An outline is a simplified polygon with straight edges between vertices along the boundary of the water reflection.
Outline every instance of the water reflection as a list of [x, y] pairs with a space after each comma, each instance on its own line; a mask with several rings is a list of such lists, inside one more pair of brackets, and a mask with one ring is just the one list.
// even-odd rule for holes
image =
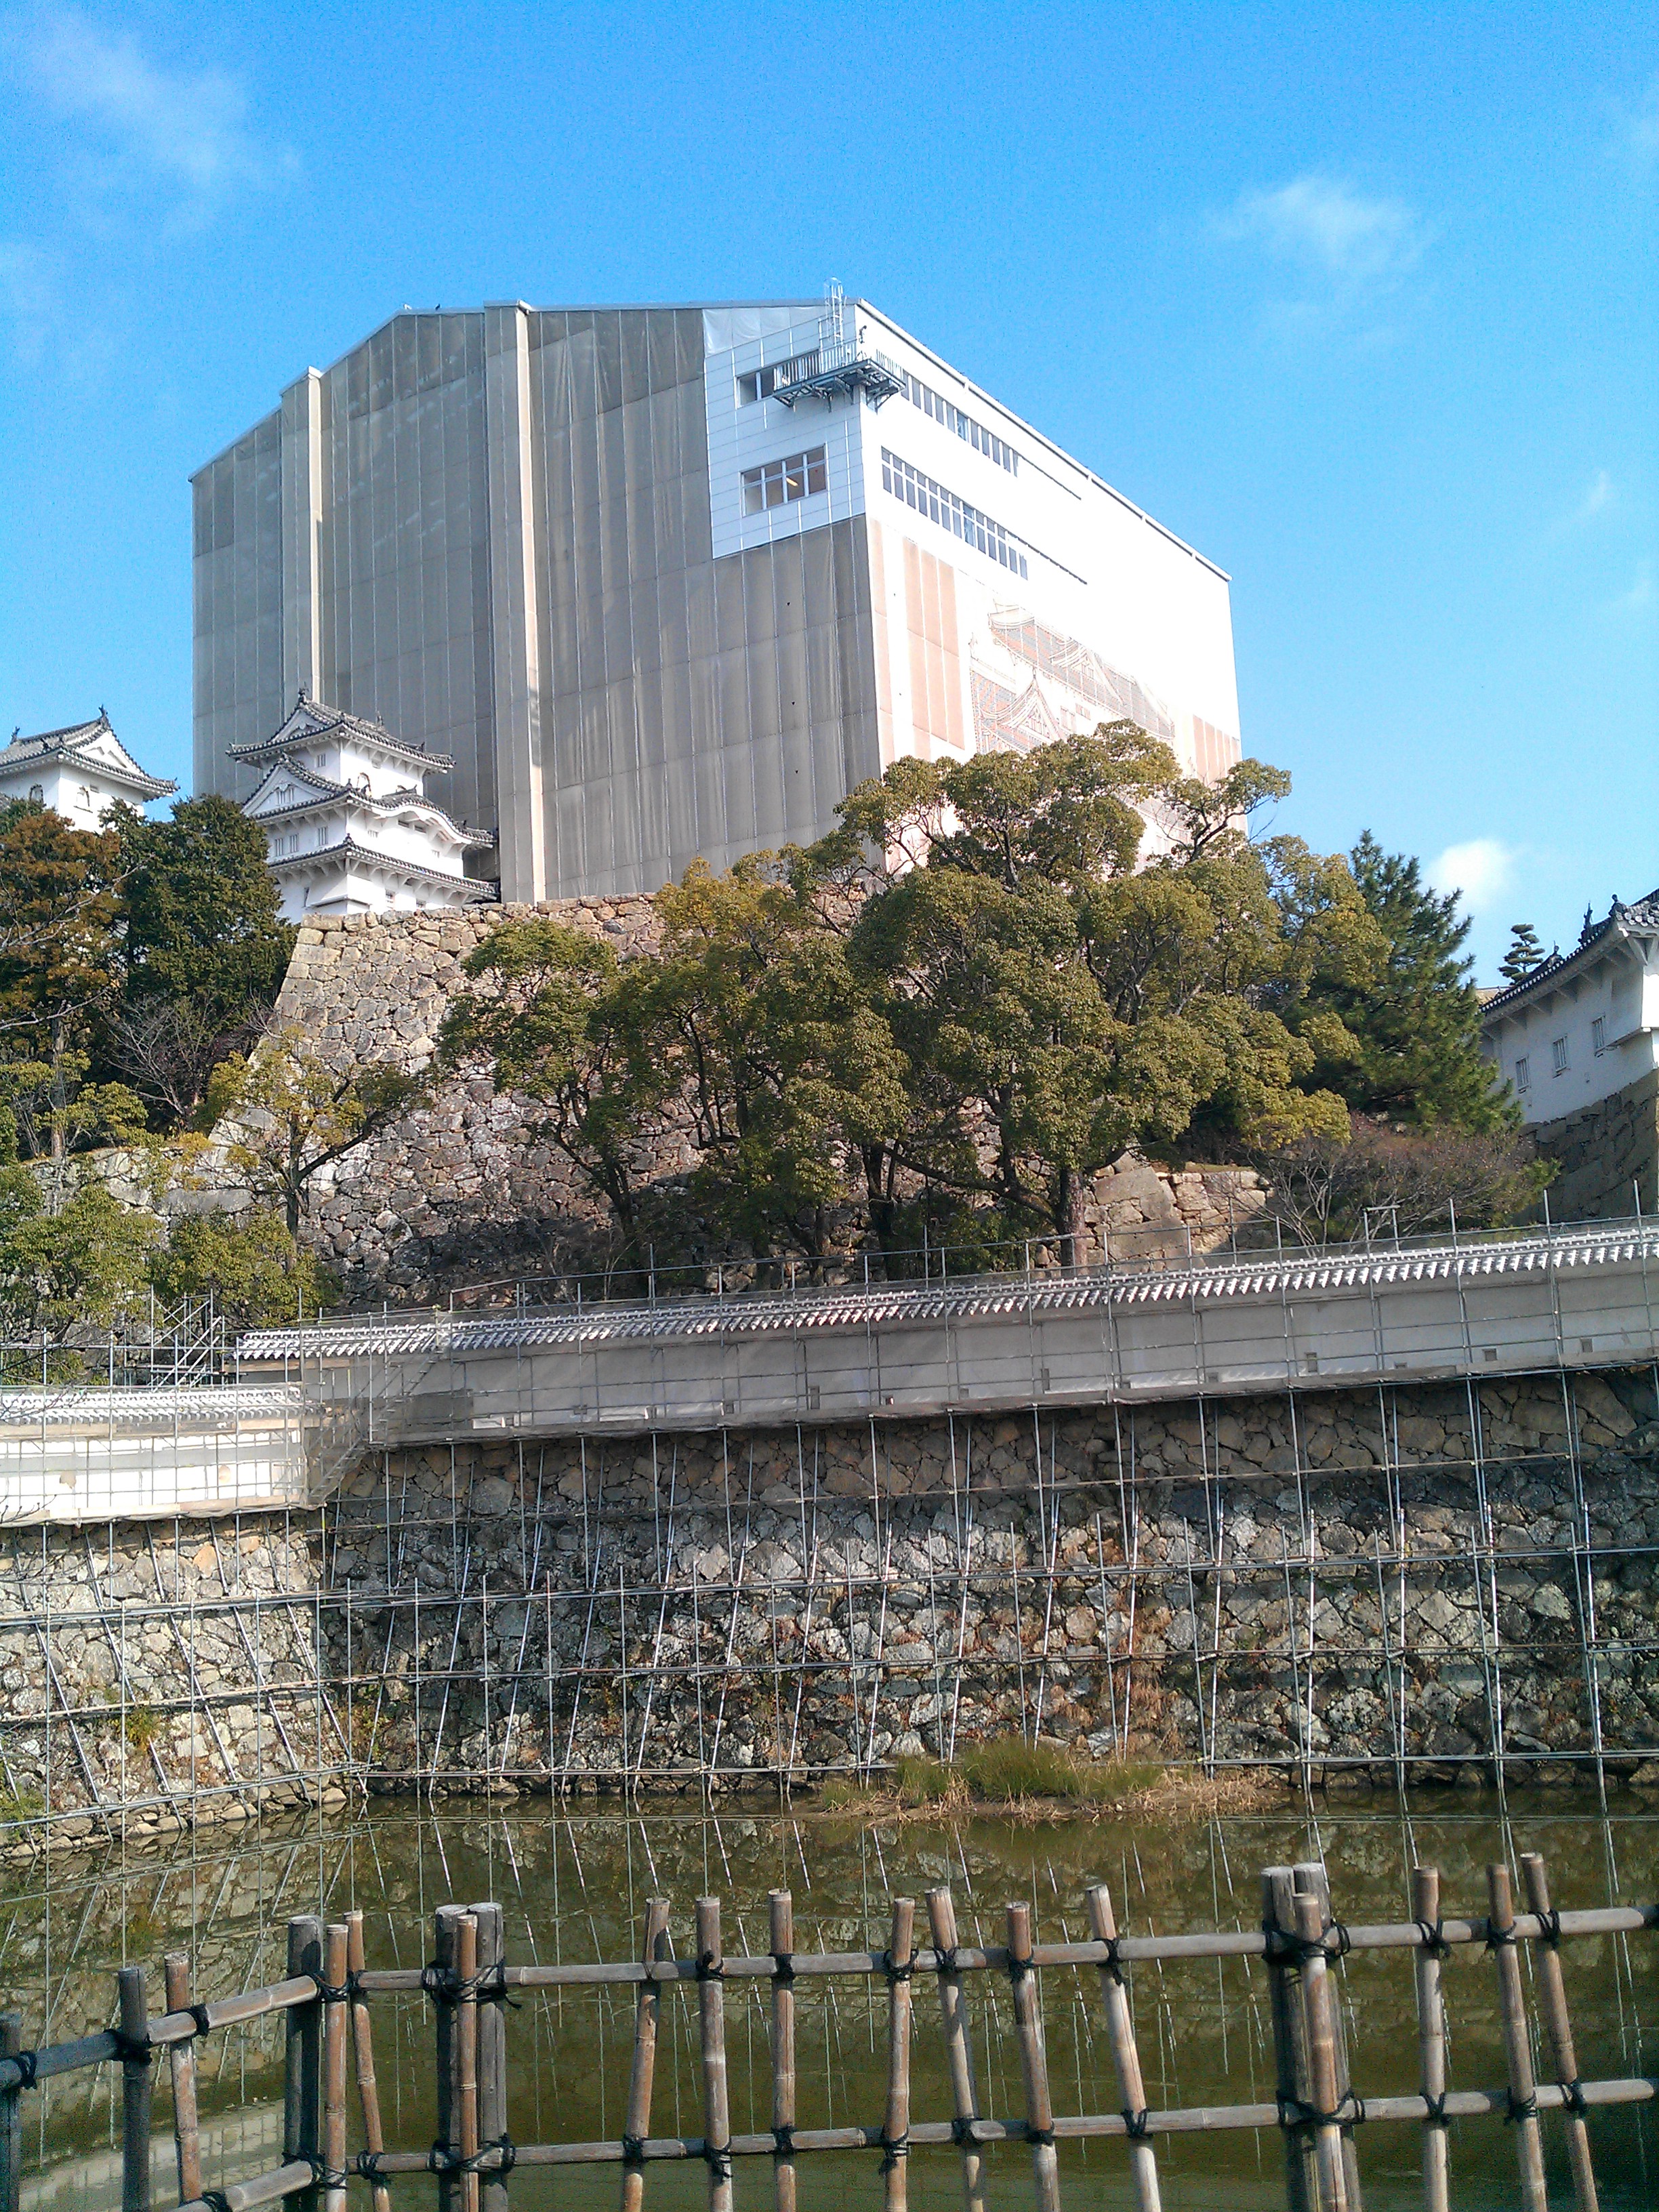
[[[509, 1958], [544, 1961], [632, 1955], [646, 1898], [669, 1896], [677, 1949], [690, 1951], [695, 1896], [724, 1899], [727, 1952], [766, 1950], [767, 1891], [792, 1889], [799, 1948], [884, 1948], [890, 1896], [951, 1883], [964, 1941], [1000, 1942], [1007, 1900], [1029, 1899], [1041, 1939], [1082, 1938], [1087, 1883], [1106, 1879], [1126, 1929], [1144, 1932], [1256, 1924], [1260, 1868], [1298, 1857], [1323, 1858], [1340, 1917], [1406, 1918], [1413, 1863], [1440, 1865], [1447, 1913], [1482, 1910], [1488, 1860], [1540, 1850], [1562, 1908], [1659, 1898], [1659, 1822], [1632, 1796], [1601, 1817], [1557, 1796], [1484, 1800], [1458, 1793], [1385, 1807], [1257, 1813], [1159, 1826], [1117, 1820], [1025, 1826], [991, 1820], [905, 1826], [680, 1808], [644, 1814], [462, 1803], [421, 1811], [395, 1801], [216, 1844], [204, 1835], [167, 1853], [56, 1859], [0, 1887], [0, 1980], [31, 2044], [80, 2033], [110, 2019], [115, 1966], [132, 1959], [153, 1967], [158, 2009], [161, 1951], [188, 1949], [198, 1995], [221, 1994], [278, 1976], [290, 1914], [363, 1910], [370, 1964], [416, 1966], [428, 1955], [434, 1905], [494, 1897], [504, 1905]], [[1150, 2101], [1164, 2106], [1272, 2098], [1273, 2060], [1263, 1975], [1240, 1960], [1135, 1969], [1132, 1991]], [[517, 2142], [620, 2134], [634, 2018], [631, 1991], [598, 1989], [526, 1993], [509, 2021], [510, 2131]], [[118, 2202], [119, 2081], [109, 2068], [33, 2091], [25, 2101], [30, 2212], [103, 2212]], [[800, 2125], [879, 2123], [885, 2057], [885, 1985], [804, 1982], [798, 1988]], [[1565, 1953], [1583, 2076], [1649, 2073], [1659, 1937], [1576, 1941]], [[280, 2023], [225, 2032], [204, 2046], [201, 2090], [210, 2186], [263, 2169], [281, 2084]], [[1351, 1957], [1340, 1973], [1356, 2086], [1373, 2094], [1416, 2087], [1415, 2014], [1406, 1954]], [[1096, 1977], [1092, 1969], [1044, 1972], [1044, 2021], [1056, 2111], [1103, 2112], [1117, 2107]], [[1159, 2153], [1170, 2210], [1284, 2202], [1277, 2138], [1183, 2139]], [[376, 2001], [376, 2054], [389, 2142], [422, 2148], [434, 2136], [430, 2009], [422, 1999]], [[1494, 2087], [1504, 2079], [1492, 1961], [1460, 1952], [1447, 1968], [1453, 2085]], [[981, 1975], [969, 1981], [981, 2111], [1016, 2118], [1024, 2106], [1006, 1982]], [[702, 2132], [694, 1995], [665, 2002], [653, 2133]], [[734, 2128], [769, 2124], [769, 2052], [763, 1991], [734, 1981], [726, 1994]], [[1591, 2125], [1605, 2205], [1649, 2204], [1652, 2123], [1640, 2108], [1598, 2115]], [[1454, 2129], [1455, 2203], [1473, 2209], [1514, 2203], [1513, 2143], [1495, 2120]], [[1376, 2125], [1359, 2139], [1368, 2206], [1418, 2203], [1416, 2131]], [[613, 2204], [617, 2172], [520, 2169], [510, 2185], [515, 2212]], [[801, 2160], [803, 2212], [879, 2199], [875, 2154]], [[1128, 2203], [1121, 2145], [1061, 2147], [1067, 2209]], [[918, 1984], [913, 2112], [918, 2119], [950, 2112], [933, 1990]], [[954, 2153], [927, 2150], [909, 2161], [910, 2198], [917, 2207], [961, 2202]], [[652, 2166], [647, 2203], [675, 2212], [703, 2202], [702, 2167]], [[989, 2153], [993, 2204], [1031, 2203], [1028, 2154], [1013, 2145]], [[738, 2166], [738, 2205], [771, 2203], [766, 2161]], [[169, 2142], [158, 2139], [155, 2202], [175, 2198]], [[1558, 2124], [1546, 2124], [1553, 2182], [1568, 2185]], [[405, 2203], [427, 2206], [430, 2183], [403, 2181]], [[162, 2069], [157, 2123], [168, 2118]]]

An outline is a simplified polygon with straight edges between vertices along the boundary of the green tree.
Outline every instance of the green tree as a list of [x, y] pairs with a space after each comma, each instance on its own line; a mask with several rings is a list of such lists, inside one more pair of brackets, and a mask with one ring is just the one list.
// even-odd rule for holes
[[240, 808], [220, 795], [177, 801], [168, 821], [149, 821], [123, 808], [111, 817], [121, 848], [125, 969], [122, 991], [105, 1025], [105, 1051], [167, 1120], [187, 1122], [203, 1100], [211, 1067], [262, 1022], [276, 996], [291, 953], [295, 929], [280, 920], [276, 888], [267, 865], [265, 833]]
[[11, 1071], [0, 1082], [21, 1148], [63, 1156], [76, 1132], [75, 1099], [91, 1064], [87, 1048], [99, 1016], [119, 988], [120, 947], [118, 928], [120, 845], [113, 834], [82, 832], [39, 804], [15, 802], [0, 810], [0, 1060]]
[[1352, 877], [1387, 945], [1380, 969], [1362, 983], [1320, 977], [1310, 984], [1304, 1003], [1309, 1014], [1338, 1018], [1352, 1042], [1335, 1052], [1326, 1036], [1314, 1037], [1321, 1054], [1317, 1074], [1354, 1109], [1425, 1128], [1440, 1127], [1492, 1133], [1516, 1126], [1517, 1109], [1494, 1085], [1492, 1071], [1480, 1052], [1480, 1002], [1462, 949], [1471, 925], [1457, 910], [1456, 893], [1436, 894], [1423, 885], [1417, 860], [1386, 854], [1367, 831], [1350, 855]]
[[[1248, 763], [1218, 791], [1181, 777], [1169, 752], [1121, 725], [1022, 756], [988, 753], [958, 766], [908, 763], [852, 795], [843, 811], [847, 824], [887, 861], [872, 866], [868, 895], [850, 933], [854, 963], [879, 984], [882, 1010], [908, 1062], [958, 1104], [955, 1119], [939, 1132], [936, 1108], [896, 1148], [910, 1170], [994, 1212], [1006, 1234], [1054, 1231], [1075, 1254], [1088, 1178], [1129, 1146], [1175, 1141], [1204, 1108], [1244, 1134], [1291, 1136], [1339, 1124], [1340, 1102], [1303, 1085], [1316, 1055], [1268, 1002], [1299, 948], [1275, 901], [1273, 873], [1248, 842], [1241, 817], [1286, 787], [1281, 775]], [[1137, 866], [1145, 813], [1164, 823], [1171, 849], [1145, 869]]]
[[335, 1067], [325, 1060], [302, 1030], [291, 1027], [266, 1036], [250, 1058], [234, 1053], [214, 1070], [208, 1089], [208, 1109], [216, 1125], [228, 1124], [227, 1158], [258, 1200], [279, 1210], [290, 1237], [297, 1238], [307, 1209], [312, 1182], [317, 1175], [381, 1132], [411, 1107], [422, 1087], [408, 1073], [388, 1060]]
[[446, 1067], [486, 1066], [498, 1091], [526, 1097], [544, 1110], [534, 1133], [562, 1155], [611, 1215], [621, 1261], [640, 1258], [640, 1191], [650, 1175], [649, 1150], [673, 1091], [654, 968], [649, 962], [619, 962], [609, 944], [540, 916], [501, 923], [463, 963], [470, 983], [453, 1000], [439, 1037], [439, 1062]]
[[699, 1163], [693, 1181], [701, 1209], [724, 1235], [760, 1257], [793, 1255], [820, 1261], [847, 1238], [847, 1215], [864, 1194], [877, 1214], [884, 1202], [880, 1177], [886, 1149], [908, 1121], [908, 1067], [891, 1031], [850, 958], [847, 934], [833, 921], [836, 898], [805, 854], [745, 858], [720, 877], [697, 863], [656, 899], [664, 929], [656, 999], [670, 1040]]
[[337, 1297], [337, 1284], [313, 1255], [300, 1246], [278, 1213], [258, 1207], [237, 1215], [215, 1211], [180, 1215], [174, 1220], [165, 1246], [153, 1254], [149, 1277], [159, 1296], [170, 1301], [210, 1295], [234, 1330], [276, 1326], [321, 1310]]
[[1544, 964], [1548, 957], [1533, 926], [1523, 921], [1512, 926], [1510, 945], [1501, 963], [1499, 972], [1505, 983], [1511, 985], [1524, 980]]
[[[0, 1324], [10, 1351], [6, 1364], [10, 1375], [27, 1381], [41, 1355], [52, 1355], [54, 1371], [65, 1374], [64, 1339], [76, 1322], [100, 1330], [114, 1327], [137, 1306], [148, 1289], [148, 1263], [160, 1236], [152, 1216], [121, 1206], [101, 1183], [91, 1180], [76, 1187], [56, 1212], [50, 1212], [39, 1176], [24, 1166], [0, 1167]], [[19, 1353], [33, 1346], [33, 1357]]]

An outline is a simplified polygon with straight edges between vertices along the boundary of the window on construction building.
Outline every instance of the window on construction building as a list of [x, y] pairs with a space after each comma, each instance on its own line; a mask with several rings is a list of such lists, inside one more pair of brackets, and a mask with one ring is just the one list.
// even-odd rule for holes
[[901, 380], [906, 397], [911, 403], [1010, 473], [1018, 472], [1018, 454], [1006, 442], [918, 378], [901, 371]]
[[748, 515], [827, 490], [826, 447], [821, 447], [744, 471], [742, 481], [744, 513]]
[[40, 804], [44, 802], [44, 786], [36, 782], [30, 787], [28, 796], [31, 803]]
[[1567, 1072], [1569, 1066], [1568, 1040], [1564, 1036], [1553, 1040], [1551, 1048], [1553, 1073], [1557, 1075]]
[[1529, 1091], [1529, 1062], [1528, 1057], [1522, 1055], [1515, 1062], [1515, 1082], [1517, 1093], [1525, 1094]]
[[1592, 1041], [1595, 1054], [1599, 1057], [1604, 1054], [1607, 1048], [1606, 1024], [1605, 1018], [1598, 1017], [1592, 1021]]

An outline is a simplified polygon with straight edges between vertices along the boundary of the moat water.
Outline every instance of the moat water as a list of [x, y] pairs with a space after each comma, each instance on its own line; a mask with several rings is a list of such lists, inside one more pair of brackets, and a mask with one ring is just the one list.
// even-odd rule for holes
[[[1439, 1866], [1447, 1914], [1483, 1911], [1486, 1863], [1530, 1849], [1544, 1853], [1559, 1907], [1659, 1899], [1659, 1809], [1627, 1793], [1601, 1809], [1558, 1796], [1483, 1797], [1456, 1791], [1413, 1801], [1285, 1808], [1173, 1822], [1077, 1820], [1030, 1826], [987, 1818], [916, 1825], [681, 1805], [642, 1812], [455, 1801], [424, 1809], [398, 1801], [141, 1851], [68, 1855], [0, 1875], [0, 2002], [21, 2008], [26, 2046], [108, 2025], [117, 1966], [136, 1959], [152, 1967], [156, 2010], [163, 1949], [190, 1950], [200, 1997], [278, 1978], [290, 1914], [363, 1910], [370, 1964], [416, 1966], [430, 1955], [432, 1911], [441, 1902], [500, 1901], [514, 1960], [622, 1960], [636, 1954], [645, 1899], [670, 1898], [676, 1950], [690, 1952], [695, 1897], [721, 1896], [727, 1953], [766, 1951], [767, 1892], [792, 1890], [799, 1948], [885, 1948], [889, 1898], [951, 1884], [964, 1942], [1000, 1942], [1009, 1899], [1030, 1899], [1041, 1940], [1086, 1936], [1085, 1888], [1105, 1879], [1126, 1929], [1139, 1933], [1256, 1925], [1263, 1865], [1322, 1857], [1342, 1919], [1405, 1919], [1413, 1863]], [[1264, 1972], [1239, 1960], [1136, 1967], [1131, 1990], [1150, 2102], [1156, 2107], [1272, 2099], [1273, 2068]], [[603, 1988], [525, 1993], [507, 2020], [511, 2135], [517, 2142], [619, 2136], [629, 2067], [634, 1993]], [[119, 2069], [110, 2066], [25, 2094], [26, 2212], [111, 2212], [119, 2201]], [[1582, 2077], [1659, 2074], [1659, 1935], [1573, 1941], [1563, 1951]], [[880, 2124], [885, 2071], [885, 1984], [799, 1984], [799, 2124]], [[203, 2046], [201, 2106], [208, 2186], [266, 2172], [280, 2161], [282, 2024], [273, 2020], [213, 2037]], [[1408, 1954], [1354, 1955], [1340, 1969], [1355, 2087], [1371, 2094], [1416, 2088], [1415, 2014]], [[1283, 2153], [1276, 2134], [1165, 2139], [1158, 2149], [1169, 2212], [1284, 2203]], [[1118, 2105], [1094, 1970], [1047, 1969], [1042, 1977], [1048, 2056], [1056, 2112], [1115, 2112]], [[424, 2150], [434, 2136], [431, 2007], [422, 1998], [374, 2001], [375, 2054], [389, 2145]], [[1453, 2087], [1499, 2087], [1505, 2079], [1492, 1960], [1469, 1949], [1446, 1967]], [[1637, 2107], [1597, 2113], [1590, 2129], [1604, 2207], [1659, 2203], [1659, 2113]], [[702, 2133], [694, 1988], [665, 2001], [652, 2133]], [[1000, 2118], [1024, 2109], [1006, 1981], [968, 1978], [981, 2111]], [[769, 2042], [761, 1989], [735, 1981], [726, 1990], [733, 2129], [769, 2125]], [[1491, 2118], [1453, 2125], [1453, 2203], [1471, 2211], [1517, 2203], [1513, 2131]], [[1421, 2203], [1416, 2128], [1368, 2123], [1357, 2137], [1369, 2211]], [[805, 2154], [798, 2164], [802, 2212], [881, 2203], [878, 2153]], [[518, 2169], [509, 2185], [514, 2212], [562, 2212], [617, 2203], [619, 2169]], [[1122, 2142], [1061, 2144], [1061, 2190], [1068, 2212], [1130, 2203]], [[917, 1983], [913, 2118], [949, 2117], [935, 1994]], [[959, 2206], [958, 2160], [950, 2148], [915, 2150], [908, 2171], [914, 2207]], [[688, 2212], [705, 2201], [705, 2168], [688, 2162], [647, 2167], [646, 2205]], [[988, 2207], [1033, 2203], [1029, 2151], [1014, 2144], [988, 2150]], [[157, 2084], [155, 2204], [177, 2203], [165, 2065]], [[769, 2160], [737, 2162], [738, 2212], [773, 2202]], [[1552, 2203], [1571, 2201], [1560, 2120], [1545, 2119]], [[428, 2208], [435, 2185], [423, 2174], [393, 2182], [394, 2203]]]

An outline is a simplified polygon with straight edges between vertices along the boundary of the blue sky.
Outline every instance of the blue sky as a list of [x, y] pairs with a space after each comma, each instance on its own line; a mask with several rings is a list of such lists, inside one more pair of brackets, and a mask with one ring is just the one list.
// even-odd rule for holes
[[1279, 825], [1334, 848], [1367, 827], [1467, 890], [1485, 977], [1517, 916], [1566, 943], [1583, 911], [1659, 884], [1659, 21], [1650, 6], [1455, 7], [797, 6], [361, 7], [128, 3], [0, 10], [0, 716], [31, 730], [106, 707], [142, 758], [187, 781], [190, 717], [189, 471], [248, 425], [307, 363], [326, 364], [399, 306], [815, 295], [830, 276], [869, 297], [1231, 571], [1245, 746], [1295, 775]]

